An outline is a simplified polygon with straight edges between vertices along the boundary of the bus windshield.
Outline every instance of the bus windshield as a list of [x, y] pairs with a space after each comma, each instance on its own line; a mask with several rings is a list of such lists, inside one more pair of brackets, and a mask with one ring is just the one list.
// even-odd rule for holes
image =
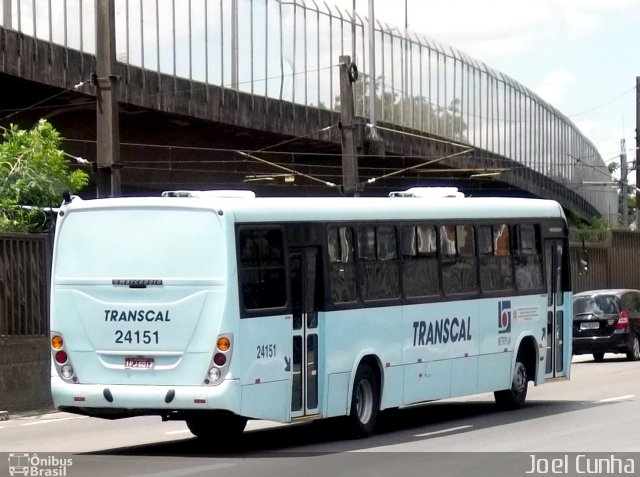
[[111, 209], [84, 211], [72, 211], [61, 223], [56, 255], [55, 279], [74, 278], [168, 278], [187, 279], [222, 278], [225, 274], [222, 233], [221, 225], [216, 215], [210, 210], [154, 208], [124, 209]]

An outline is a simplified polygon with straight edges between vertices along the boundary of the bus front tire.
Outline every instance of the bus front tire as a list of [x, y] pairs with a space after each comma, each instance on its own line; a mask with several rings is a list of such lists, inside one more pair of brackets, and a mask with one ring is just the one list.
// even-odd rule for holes
[[499, 409], [506, 410], [514, 410], [521, 409], [524, 405], [526, 398], [528, 386], [528, 381], [527, 370], [524, 364], [519, 360], [517, 360], [515, 366], [511, 389], [502, 390], [494, 392], [495, 401]]
[[370, 366], [366, 364], [362, 364], [358, 367], [354, 381], [349, 420], [350, 435], [354, 438], [363, 438], [372, 434], [374, 430], [380, 406], [380, 392], [378, 380], [374, 372]]
[[243, 432], [247, 422], [247, 418], [225, 411], [214, 411], [212, 412], [195, 414], [187, 417], [185, 421], [189, 431], [199, 439], [211, 440], [214, 439], [221, 440], [238, 439]]

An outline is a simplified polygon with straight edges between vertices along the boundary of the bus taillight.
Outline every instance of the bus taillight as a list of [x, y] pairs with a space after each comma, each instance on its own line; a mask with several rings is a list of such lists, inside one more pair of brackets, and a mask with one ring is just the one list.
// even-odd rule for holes
[[226, 359], [225, 355], [221, 353], [217, 353], [214, 357], [213, 362], [214, 360], [215, 365], [220, 367], [225, 365], [226, 363]]
[[209, 369], [208, 375], [211, 382], [211, 383], [215, 383], [220, 380], [221, 376], [221, 372], [219, 368], [214, 367]]
[[54, 335], [51, 339], [51, 345], [53, 349], [58, 350], [62, 349], [64, 343], [62, 337], [58, 335]]
[[60, 350], [55, 353], [55, 359], [58, 364], [63, 365], [67, 362], [68, 358], [67, 353], [64, 351]]
[[50, 342], [52, 350], [52, 361], [55, 365], [57, 372], [64, 380], [76, 383], [77, 379], [67, 351], [63, 337], [59, 332], [52, 332]]
[[222, 381], [228, 369], [232, 354], [232, 345], [233, 339], [232, 335], [226, 334], [218, 336], [216, 343], [216, 348], [211, 359], [210, 365], [204, 380], [204, 384], [211, 385], [217, 385]]
[[231, 346], [230, 340], [226, 337], [220, 337], [217, 341], [217, 348], [221, 351], [225, 352], [229, 350]]
[[65, 365], [61, 367], [60, 372], [60, 373], [64, 379], [72, 379], [73, 375], [73, 368], [69, 365]]

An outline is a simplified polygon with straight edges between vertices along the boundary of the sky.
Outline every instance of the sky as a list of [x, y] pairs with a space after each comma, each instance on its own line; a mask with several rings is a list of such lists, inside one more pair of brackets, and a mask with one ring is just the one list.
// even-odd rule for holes
[[[605, 162], [620, 162], [621, 139], [625, 138], [628, 162], [635, 160], [636, 76], [640, 76], [640, 0], [406, 0], [408, 28], [456, 48], [508, 75], [533, 91], [570, 119], [595, 145]], [[405, 3], [401, 0], [375, 0], [375, 18], [391, 25], [405, 26]], [[369, 0], [356, 0], [356, 8], [361, 15], [368, 16]], [[353, 6], [353, 0], [328, 0], [350, 11]]]

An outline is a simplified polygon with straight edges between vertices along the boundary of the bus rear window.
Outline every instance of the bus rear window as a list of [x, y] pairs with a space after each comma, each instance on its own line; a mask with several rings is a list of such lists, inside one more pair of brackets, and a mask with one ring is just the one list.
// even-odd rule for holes
[[220, 278], [225, 276], [224, 254], [225, 246], [219, 221], [212, 211], [203, 210], [145, 208], [116, 208], [100, 210], [80, 210], [69, 213], [60, 226], [56, 256], [55, 279], [76, 279], [99, 278], [105, 279], [132, 278], [150, 279], [157, 278], [199, 279], [206, 278]]

